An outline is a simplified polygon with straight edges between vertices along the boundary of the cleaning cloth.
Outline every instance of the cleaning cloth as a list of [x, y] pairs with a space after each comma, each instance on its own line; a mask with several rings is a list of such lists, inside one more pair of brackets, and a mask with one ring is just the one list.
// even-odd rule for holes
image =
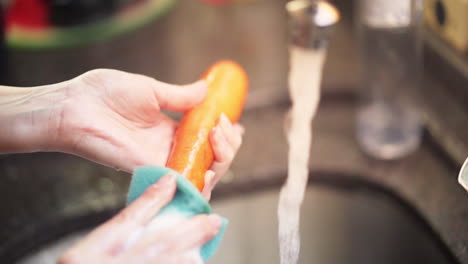
[[[169, 173], [176, 175], [177, 189], [175, 196], [172, 201], [161, 210], [157, 215], [160, 216], [173, 216], [177, 218], [181, 217], [185, 218], [189, 218], [195, 215], [202, 214], [208, 214], [212, 213], [211, 208], [207, 201], [203, 198], [198, 190], [184, 177], [178, 173], [168, 168], [152, 166], [144, 166], [136, 169], [132, 177], [127, 199], [127, 203], [130, 203], [136, 199], [150, 186], [157, 181], [163, 176]], [[222, 220], [222, 226], [217, 236], [203, 246], [200, 250], [200, 254], [204, 262], [213, 256], [217, 249], [221, 240], [228, 222], [224, 217]]]

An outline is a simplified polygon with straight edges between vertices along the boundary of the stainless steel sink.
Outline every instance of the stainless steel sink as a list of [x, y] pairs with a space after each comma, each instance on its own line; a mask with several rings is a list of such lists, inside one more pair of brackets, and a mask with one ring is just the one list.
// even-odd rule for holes
[[[457, 263], [446, 247], [416, 212], [410, 206], [387, 190], [367, 182], [334, 175], [315, 175], [306, 193], [301, 216], [301, 246], [300, 263], [332, 263], [336, 264], [369, 263]], [[278, 197], [278, 188], [216, 202], [214, 206], [218, 212], [229, 217], [232, 223], [219, 254], [215, 256], [213, 263], [279, 263], [278, 255], [276, 210]]]
[[[447, 248], [418, 213], [409, 205], [387, 190], [371, 183], [356, 179], [331, 175], [318, 175], [311, 180], [302, 209], [301, 224], [301, 232], [302, 248], [299, 263], [367, 264], [386, 263], [412, 264], [416, 263], [439, 264], [457, 263]], [[277, 223], [276, 212], [279, 188], [269, 188], [246, 192], [242, 195], [222, 198], [212, 202], [216, 212], [229, 218], [230, 223], [219, 251], [209, 263], [237, 264], [242, 263], [279, 263], [277, 237]], [[38, 264], [53, 263], [63, 251], [85, 235], [88, 231], [73, 230], [71, 234], [61, 237], [20, 261], [21, 264]]]

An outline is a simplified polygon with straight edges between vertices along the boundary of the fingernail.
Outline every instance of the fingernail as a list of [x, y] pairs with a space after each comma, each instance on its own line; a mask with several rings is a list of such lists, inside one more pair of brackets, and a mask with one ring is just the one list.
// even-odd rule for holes
[[231, 125], [232, 127], [232, 123], [231, 122], [225, 113], [221, 113], [221, 118], [220, 116], [221, 121], [225, 126], [226, 124], [226, 128], [230, 127]]
[[215, 135], [215, 136], [218, 142], [221, 143], [226, 141], [226, 139], [224, 135], [221, 130], [223, 130], [218, 126], [217, 125], [215, 132], [214, 131]]
[[213, 186], [215, 181], [215, 177], [216, 175], [214, 171], [210, 170], [209, 169], [206, 173], [205, 180], [205, 186], [208, 186], [211, 190]]
[[212, 214], [208, 216], [208, 220], [210, 221], [211, 225], [217, 228], [219, 228], [220, 227], [222, 222], [221, 217], [215, 214]]
[[220, 129], [221, 129], [219, 125], [215, 126], [213, 129], [213, 133], [216, 139], [220, 140], [222, 135], [221, 131], [220, 133]]
[[211, 170], [207, 170], [207, 172], [205, 174], [205, 182], [211, 183], [211, 182], [213, 179], [215, 175], [215, 172]]
[[171, 173], [164, 175], [157, 183], [157, 186], [162, 187], [166, 187], [171, 185], [174, 184], [175, 179], [175, 175], [174, 175]]

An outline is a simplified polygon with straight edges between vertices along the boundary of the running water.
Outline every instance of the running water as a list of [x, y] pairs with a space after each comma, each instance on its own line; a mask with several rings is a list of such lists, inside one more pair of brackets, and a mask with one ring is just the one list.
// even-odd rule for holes
[[325, 57], [325, 49], [313, 50], [294, 47], [290, 50], [291, 62], [291, 70], [289, 79], [290, 95], [292, 102], [292, 106], [288, 116], [286, 132], [289, 145], [288, 162], [288, 176], [286, 181], [281, 190], [278, 207], [280, 260], [282, 264], [294, 264], [298, 262], [300, 247], [299, 225], [300, 215], [300, 209], [303, 199], [308, 177], [308, 165], [310, 148], [312, 136], [311, 123], [317, 110], [320, 98], [320, 87], [323, 65]]

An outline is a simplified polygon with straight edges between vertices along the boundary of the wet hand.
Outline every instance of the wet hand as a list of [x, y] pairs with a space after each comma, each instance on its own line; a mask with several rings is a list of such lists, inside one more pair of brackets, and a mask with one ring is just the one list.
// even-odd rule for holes
[[[166, 84], [145, 76], [112, 70], [95, 70], [84, 74], [71, 81], [67, 88], [67, 99], [63, 106], [60, 133], [63, 143], [63, 150], [112, 167], [130, 172], [137, 166], [146, 165], [165, 166], [171, 147], [177, 123], [160, 110], [181, 111], [186, 111], [199, 104], [206, 94], [206, 84], [202, 82], [181, 86]], [[223, 115], [210, 135], [210, 140], [215, 156], [214, 162], [206, 179], [205, 197], [209, 198], [209, 193], [221, 176], [225, 174], [241, 144], [243, 129], [239, 124], [232, 125], [227, 117]]]
[[135, 201], [111, 219], [97, 228], [76, 245], [67, 251], [58, 262], [64, 264], [87, 263], [142, 263], [189, 264], [203, 263], [199, 253], [199, 248], [214, 237], [218, 232], [221, 226], [221, 220], [219, 216], [213, 215], [201, 215], [185, 220], [181, 223], [163, 228], [147, 228], [155, 215], [167, 204], [172, 200], [176, 189], [175, 177], [169, 174], [160, 179], [157, 183], [150, 187]]
[[[90, 71], [71, 80], [56, 84], [30, 88], [0, 87], [0, 153], [51, 151], [67, 152], [117, 169], [132, 172], [135, 167], [143, 165], [165, 166], [170, 151], [177, 123], [161, 111], [165, 110], [184, 112], [199, 104], [206, 94], [206, 84], [202, 82], [181, 86], [166, 84], [145, 76], [114, 70], [99, 69]], [[203, 191], [204, 196], [209, 199], [212, 188], [223, 174], [227, 171], [241, 143], [242, 128], [238, 125], [232, 125], [226, 117], [222, 116], [209, 138], [214, 152], [214, 162], [206, 176], [206, 187]]]

